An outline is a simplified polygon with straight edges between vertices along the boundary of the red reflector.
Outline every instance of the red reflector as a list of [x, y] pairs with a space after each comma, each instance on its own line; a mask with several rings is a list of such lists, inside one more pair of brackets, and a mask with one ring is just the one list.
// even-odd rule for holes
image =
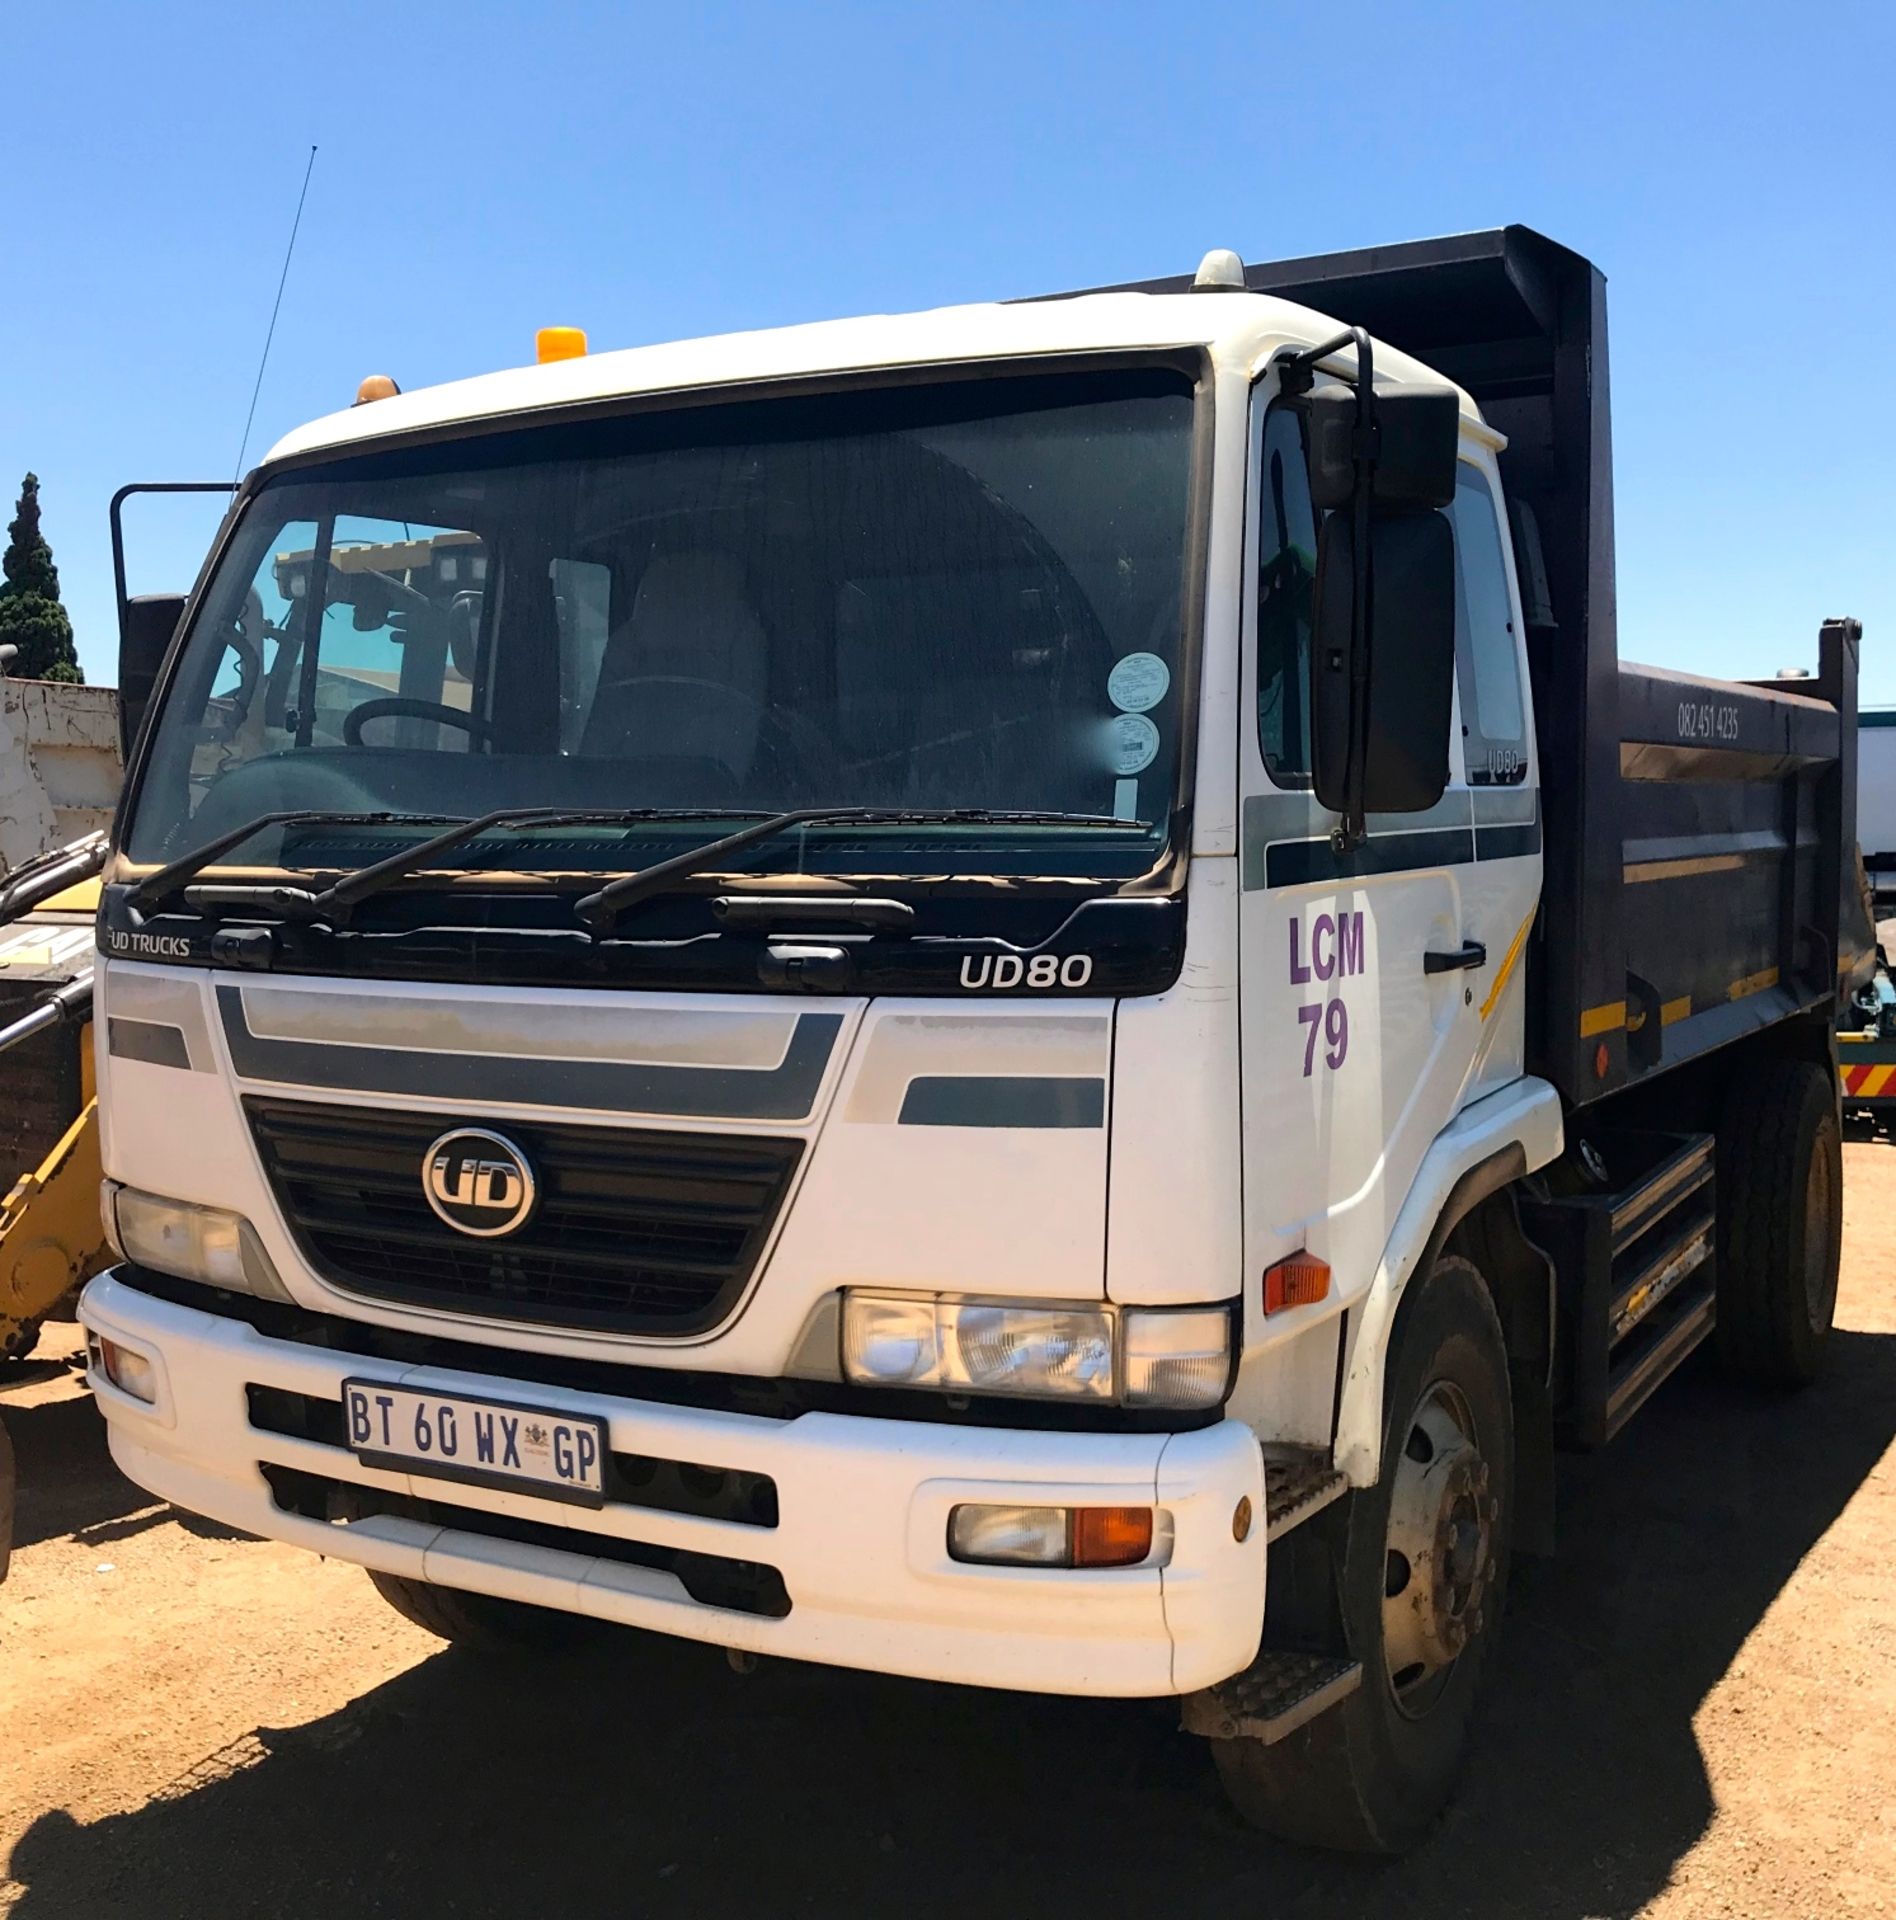
[[1326, 1298], [1330, 1289], [1331, 1270], [1327, 1262], [1305, 1251], [1301, 1251], [1267, 1269], [1263, 1277], [1264, 1312], [1268, 1315], [1290, 1307], [1313, 1304]]
[[1135, 1565], [1145, 1560], [1151, 1552], [1153, 1531], [1153, 1510], [1145, 1507], [1075, 1508], [1072, 1517], [1072, 1564], [1076, 1567], [1107, 1567]]

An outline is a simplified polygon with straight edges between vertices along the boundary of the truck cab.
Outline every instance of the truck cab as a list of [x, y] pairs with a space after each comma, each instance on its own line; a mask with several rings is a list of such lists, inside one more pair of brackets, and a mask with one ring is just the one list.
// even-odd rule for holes
[[[1296, 1838], [1403, 1845], [1446, 1793], [1518, 1531], [1542, 1534], [1571, 1304], [1618, 1285], [1572, 1208], [1638, 1198], [1665, 1281], [1616, 1314], [1671, 1343], [1622, 1413], [1711, 1328], [1710, 1150], [1689, 1124], [1729, 1077], [1704, 1063], [1742, 1031], [1628, 1001], [1626, 956], [1580, 884], [1615, 720], [1580, 587], [1543, 661], [1529, 647], [1553, 579], [1602, 564], [1508, 511], [1504, 432], [1465, 387], [1358, 325], [1256, 284], [1324, 275], [1209, 256], [1195, 281], [576, 357], [360, 405], [289, 435], [245, 482], [164, 655], [130, 771], [99, 921], [98, 1071], [107, 1215], [122, 1263], [85, 1294], [94, 1386], [127, 1475], [183, 1508], [365, 1566], [395, 1606], [452, 1638], [550, 1640], [614, 1622], [762, 1653], [1005, 1689], [1180, 1698], [1251, 1814]], [[1566, 1154], [1575, 1115], [1664, 1067], [1690, 1108], [1595, 1180]], [[1841, 666], [1790, 717], [1815, 743], [1742, 768], [1767, 810], [1840, 765]], [[1799, 946], [1747, 1016], [1825, 1061], [1823, 962]], [[1836, 900], [1759, 840], [1745, 849], [1758, 887]], [[1585, 263], [1515, 229], [1514, 254], [1591, 287]], [[1536, 686], [1568, 704], [1565, 738], [1536, 725]]]

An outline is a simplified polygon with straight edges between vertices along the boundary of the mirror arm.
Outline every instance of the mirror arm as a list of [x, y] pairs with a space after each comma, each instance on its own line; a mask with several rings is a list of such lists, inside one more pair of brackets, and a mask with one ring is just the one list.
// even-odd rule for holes
[[1352, 380], [1357, 406], [1352, 446], [1356, 482], [1351, 503], [1353, 526], [1350, 733], [1345, 771], [1345, 807], [1331, 837], [1337, 853], [1346, 853], [1361, 845], [1367, 837], [1363, 792], [1368, 747], [1370, 511], [1377, 446], [1372, 343], [1364, 328], [1353, 326], [1329, 340], [1287, 358], [1280, 381], [1286, 393], [1308, 391], [1317, 364], [1348, 348], [1355, 351], [1355, 368]]
[[1336, 851], [1346, 853], [1361, 845], [1367, 837], [1363, 792], [1368, 744], [1370, 510], [1377, 445], [1372, 344], [1366, 329], [1354, 325], [1330, 339], [1286, 358], [1279, 381], [1285, 393], [1303, 393], [1311, 387], [1318, 364], [1349, 348], [1356, 355], [1352, 384], [1357, 404], [1352, 450], [1356, 480], [1351, 506], [1353, 525], [1350, 733], [1345, 771], [1345, 807], [1331, 837]]
[[239, 489], [236, 481], [204, 482], [132, 483], [118, 489], [111, 498], [109, 511], [114, 577], [121, 647], [125, 642], [128, 598], [122, 522], [122, 507], [129, 498], [142, 494], [234, 493]]

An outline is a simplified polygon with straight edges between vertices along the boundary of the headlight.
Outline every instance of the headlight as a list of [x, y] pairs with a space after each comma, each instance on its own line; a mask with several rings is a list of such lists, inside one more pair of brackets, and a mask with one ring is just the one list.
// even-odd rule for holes
[[175, 1276], [284, 1301], [290, 1297], [248, 1221], [233, 1213], [165, 1198], [119, 1186], [110, 1194], [115, 1243], [127, 1261]]
[[1130, 1407], [1195, 1408], [1219, 1404], [1225, 1396], [1231, 1371], [1232, 1315], [1223, 1308], [1176, 1311], [1127, 1310], [1123, 1315], [1123, 1398]]
[[853, 1383], [974, 1394], [1086, 1400], [1149, 1408], [1188, 1409], [1215, 1406], [1223, 1399], [1230, 1375], [1232, 1317], [1224, 1307], [1178, 1311], [1000, 1302], [850, 1290], [844, 1296], [842, 1351], [844, 1376]]
[[1075, 1397], [1106, 1401], [1113, 1395], [1113, 1326], [1108, 1312], [1100, 1308], [1019, 1305], [852, 1292], [845, 1296], [843, 1351], [845, 1376], [859, 1383], [937, 1389], [971, 1394]]

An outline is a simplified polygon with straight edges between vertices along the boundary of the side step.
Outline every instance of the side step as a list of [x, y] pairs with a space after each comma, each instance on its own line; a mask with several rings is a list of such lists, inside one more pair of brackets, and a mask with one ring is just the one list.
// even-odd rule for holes
[[1274, 1542], [1348, 1491], [1347, 1477], [1330, 1465], [1327, 1453], [1265, 1447], [1267, 1525], [1266, 1542]]
[[1588, 1139], [1599, 1182], [1581, 1192], [1520, 1201], [1520, 1215], [1528, 1236], [1554, 1260], [1572, 1366], [1570, 1403], [1562, 1425], [1562, 1439], [1585, 1448], [1601, 1446], [1620, 1430], [1657, 1387], [1712, 1332], [1716, 1315], [1716, 1232], [1715, 1143], [1713, 1135], [1601, 1130]]
[[1268, 1745], [1280, 1741], [1355, 1691], [1363, 1679], [1362, 1663], [1327, 1654], [1266, 1650], [1248, 1668], [1218, 1685], [1181, 1698], [1181, 1726], [1186, 1732], [1213, 1739], [1251, 1738]]

